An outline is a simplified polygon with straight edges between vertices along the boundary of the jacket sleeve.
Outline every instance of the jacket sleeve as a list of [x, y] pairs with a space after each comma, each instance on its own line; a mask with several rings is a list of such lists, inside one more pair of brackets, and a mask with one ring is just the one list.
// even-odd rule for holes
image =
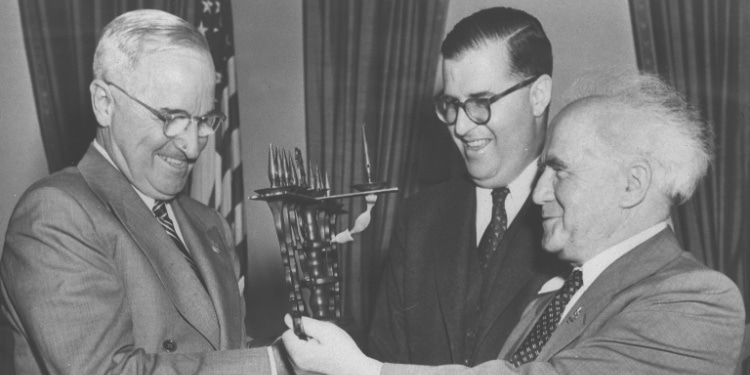
[[[144, 348], [135, 347], [127, 299], [127, 291], [118, 275], [128, 271], [111, 259], [116, 255], [103, 250], [113, 247], [106, 242], [114, 240], [97, 232], [94, 221], [82, 204], [72, 195], [57, 188], [43, 187], [31, 191], [22, 198], [11, 218], [0, 264], [0, 280], [4, 318], [11, 325], [15, 341], [16, 369], [18, 373], [83, 374], [133, 374], [162, 373], [166, 374], [203, 373], [211, 374], [268, 373], [271, 365], [268, 348], [190, 353], [147, 353]], [[19, 353], [24, 353], [26, 358], [19, 358]]]

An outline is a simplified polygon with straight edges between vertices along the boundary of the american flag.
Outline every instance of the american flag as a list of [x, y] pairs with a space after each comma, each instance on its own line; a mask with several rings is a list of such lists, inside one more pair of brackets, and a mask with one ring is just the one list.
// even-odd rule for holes
[[234, 231], [234, 240], [244, 271], [246, 256], [246, 230], [244, 226], [243, 205], [243, 182], [240, 147], [239, 114], [234, 63], [233, 27], [230, 0], [202, 0], [197, 3], [197, 27], [207, 39], [214, 61], [216, 72], [216, 104], [227, 116], [227, 120], [212, 136], [193, 169], [190, 190], [190, 196], [218, 210], [226, 219]]

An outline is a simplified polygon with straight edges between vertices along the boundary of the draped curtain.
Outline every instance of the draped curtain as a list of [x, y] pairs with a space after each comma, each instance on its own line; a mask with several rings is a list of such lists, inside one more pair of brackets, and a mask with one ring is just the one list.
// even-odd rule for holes
[[743, 0], [714, 1], [710, 0], [630, 0], [639, 69], [660, 75], [680, 90], [702, 113], [713, 125], [716, 138], [716, 159], [708, 175], [691, 200], [672, 211], [676, 233], [685, 247], [708, 266], [724, 273], [739, 285], [747, 308], [750, 301], [750, 201], [748, 194], [750, 183], [750, 40], [750, 2]]
[[71, 0], [19, 0], [24, 38], [44, 148], [50, 173], [77, 164], [95, 135], [96, 123], [90, 103], [89, 85], [93, 78], [92, 65], [94, 52], [100, 31], [110, 21], [120, 14], [130, 10], [146, 8], [162, 9], [194, 22], [195, 0], [115, 0], [99, 1]]
[[[373, 212], [370, 226], [350, 244], [342, 248], [343, 299], [345, 312], [361, 323], [368, 323], [384, 254], [391, 237], [394, 214], [399, 203], [416, 188], [417, 147], [423, 125], [433, 119], [431, 101], [440, 47], [448, 4], [447, 0], [427, 0], [405, 1], [391, 0], [367, 1], [308, 0], [303, 2], [304, 24], [305, 86], [307, 142], [308, 157], [330, 176], [332, 193], [352, 192], [351, 184], [366, 182], [362, 131], [365, 123], [373, 181], [386, 181], [400, 188], [400, 193], [380, 196]], [[365, 209], [364, 199], [342, 201], [349, 214], [340, 219], [340, 228], [351, 227], [356, 216]]]

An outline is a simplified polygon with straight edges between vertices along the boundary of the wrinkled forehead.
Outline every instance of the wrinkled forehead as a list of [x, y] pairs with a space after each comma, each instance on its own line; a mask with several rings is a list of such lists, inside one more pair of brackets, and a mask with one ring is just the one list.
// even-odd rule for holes
[[607, 121], [608, 115], [598, 103], [588, 100], [582, 100], [564, 107], [555, 118], [551, 121], [542, 157], [548, 154], [563, 154], [568, 155], [589, 154], [595, 151], [601, 151], [602, 146], [599, 136], [599, 131], [602, 124]]
[[137, 82], [142, 86], [150, 83], [169, 82], [174, 82], [178, 83], [182, 80], [199, 80], [204, 82], [213, 84], [215, 81], [215, 75], [213, 63], [211, 57], [202, 51], [190, 48], [180, 47], [174, 47], [170, 48], [163, 48], [151, 51], [143, 55], [138, 61], [134, 67], [131, 79]]

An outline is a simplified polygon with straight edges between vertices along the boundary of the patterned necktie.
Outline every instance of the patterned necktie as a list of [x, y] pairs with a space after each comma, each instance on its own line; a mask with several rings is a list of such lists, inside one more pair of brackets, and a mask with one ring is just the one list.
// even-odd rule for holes
[[486, 269], [490, 259], [495, 251], [498, 247], [507, 228], [507, 216], [505, 208], [505, 200], [510, 191], [506, 186], [492, 190], [492, 195], [493, 199], [492, 216], [490, 222], [483, 235], [479, 243], [478, 248], [480, 263], [482, 266], [482, 270]]
[[582, 273], [579, 269], [574, 269], [562, 287], [554, 297], [521, 345], [511, 358], [510, 361], [515, 367], [534, 360], [548, 340], [560, 321], [561, 315], [570, 299], [583, 284]]
[[177, 234], [172, 221], [169, 216], [166, 206], [165, 201], [159, 201], [157, 200], [152, 210], [157, 219], [183, 255], [203, 286], [206, 287], [206, 285], [198, 270], [197, 266], [193, 260], [188, 250]]

